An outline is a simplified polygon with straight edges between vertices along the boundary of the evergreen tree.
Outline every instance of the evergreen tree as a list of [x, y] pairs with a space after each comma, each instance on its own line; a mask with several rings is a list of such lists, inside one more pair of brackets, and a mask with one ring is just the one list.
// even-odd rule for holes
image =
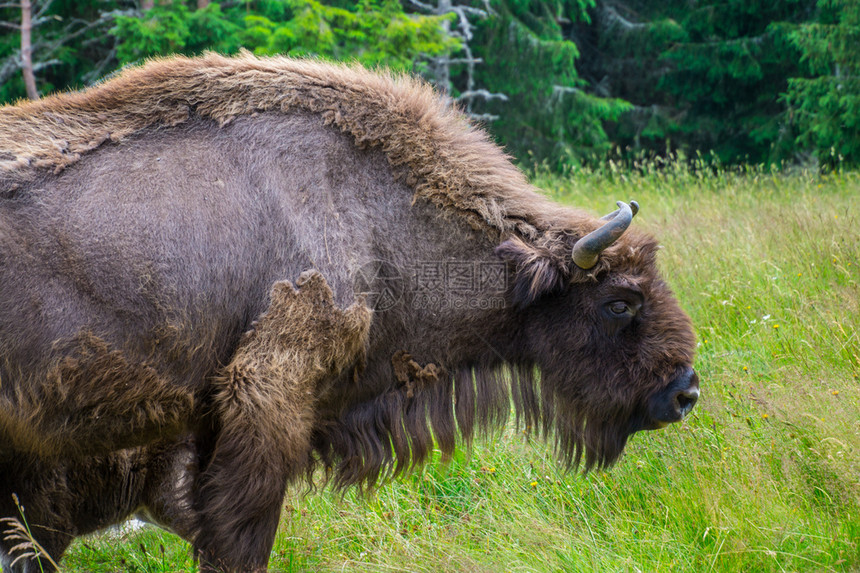
[[811, 149], [822, 164], [830, 164], [841, 159], [846, 162], [856, 164], [860, 161], [860, 3], [856, 0], [818, 0], [818, 21], [797, 26], [784, 28], [790, 41], [800, 52], [810, 77], [796, 77], [789, 80], [786, 98], [789, 106], [788, 114], [797, 133], [797, 142], [801, 148]]
[[118, 18], [116, 27], [110, 32], [120, 41], [118, 55], [122, 63], [134, 62], [146, 57], [173, 53], [196, 54], [208, 49], [230, 54], [244, 47], [259, 55], [287, 54], [297, 56], [310, 56], [333, 60], [356, 61], [368, 66], [382, 65], [399, 70], [410, 70], [421, 55], [433, 55], [458, 49], [458, 41], [445, 34], [439, 17], [406, 14], [398, 0], [361, 0], [348, 8], [315, 0], [265, 0], [261, 2], [234, 4], [224, 10], [215, 2], [202, 9], [192, 10], [180, 1], [157, 6], [139, 16]]
[[714, 154], [723, 162], [766, 162], [780, 159], [792, 145], [784, 126], [784, 104], [780, 98], [788, 86], [787, 79], [798, 72], [800, 54], [772, 22], [802, 22], [809, 18], [814, 8], [814, 0], [702, 0], [697, 2], [641, 0], [622, 4], [601, 1], [596, 10], [594, 40], [597, 56], [584, 63], [587, 76], [605, 84], [607, 92], [631, 102], [635, 106], [610, 133], [621, 147], [662, 152], [668, 148]]
[[576, 45], [565, 37], [565, 27], [576, 21], [589, 21], [588, 9], [594, 5], [593, 0], [564, 0], [554, 3], [531, 0], [493, 0], [494, 15], [478, 24], [474, 52], [484, 62], [476, 68], [476, 82], [490, 91], [506, 94], [508, 101], [491, 100], [479, 102], [475, 108], [498, 117], [489, 127], [512, 154], [529, 163], [543, 162], [555, 167], [578, 162], [584, 158], [600, 156], [610, 148], [611, 143], [604, 129], [604, 122], [615, 120], [631, 107], [621, 99], [601, 97], [578, 75], [576, 63], [580, 53]]

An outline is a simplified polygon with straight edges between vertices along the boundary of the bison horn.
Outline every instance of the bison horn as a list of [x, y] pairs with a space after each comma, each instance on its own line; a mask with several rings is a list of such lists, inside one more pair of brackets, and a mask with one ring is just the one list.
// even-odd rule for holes
[[614, 243], [626, 230], [639, 209], [638, 203], [631, 201], [629, 205], [618, 200], [617, 204], [619, 208], [615, 211], [601, 218], [602, 221], [607, 221], [604, 225], [578, 240], [574, 247], [572, 256], [574, 264], [583, 269], [590, 269], [596, 264], [599, 254]]

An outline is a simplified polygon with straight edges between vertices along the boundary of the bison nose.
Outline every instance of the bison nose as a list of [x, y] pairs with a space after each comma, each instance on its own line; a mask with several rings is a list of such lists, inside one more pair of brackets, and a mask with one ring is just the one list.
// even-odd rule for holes
[[651, 414], [656, 422], [656, 427], [661, 427], [669, 423], [676, 422], [684, 418], [692, 409], [698, 400], [700, 392], [698, 376], [692, 368], [685, 368], [670, 384], [668, 388], [653, 398], [651, 405]]
[[691, 387], [677, 393], [675, 399], [675, 407], [681, 418], [685, 417], [692, 409], [698, 400], [699, 395], [699, 391], [698, 387]]

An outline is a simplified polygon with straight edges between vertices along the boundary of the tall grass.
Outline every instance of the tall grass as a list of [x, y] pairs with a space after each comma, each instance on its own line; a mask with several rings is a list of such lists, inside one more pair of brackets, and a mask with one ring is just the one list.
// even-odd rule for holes
[[[697, 327], [699, 346], [696, 366], [702, 382], [702, 398], [688, 421], [661, 431], [636, 435], [616, 468], [584, 476], [561, 474], [546, 445], [525, 440], [510, 427], [444, 466], [435, 463], [363, 500], [350, 493], [342, 501], [329, 493], [290, 497], [272, 555], [272, 568], [285, 571], [727, 571], [860, 571], [860, 297], [860, 175], [854, 173], [777, 175], [762, 171], [708, 173], [675, 165], [651, 165], [632, 172], [614, 168], [576, 173], [564, 179], [538, 173], [534, 181], [556, 200], [601, 213], [611, 210], [616, 199], [636, 199], [642, 207], [635, 223], [660, 237], [662, 270]], [[119, 550], [99, 537], [76, 543], [65, 561], [66, 570], [193, 570], [187, 551], [163, 569], [142, 560], [136, 536]], [[165, 544], [174, 555], [185, 547], [167, 534], [147, 531], [143, 542]]]

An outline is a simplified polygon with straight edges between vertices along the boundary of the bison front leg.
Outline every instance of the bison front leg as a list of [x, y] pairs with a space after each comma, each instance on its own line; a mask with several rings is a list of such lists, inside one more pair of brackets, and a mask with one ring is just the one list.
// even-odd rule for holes
[[304, 272], [297, 282], [298, 290], [286, 281], [275, 284], [271, 294], [271, 305], [244, 337], [232, 361], [215, 381], [218, 430], [213, 457], [202, 477], [196, 501], [200, 519], [194, 545], [203, 571], [265, 571], [274, 539], [287, 482], [306, 470], [310, 454], [310, 438], [315, 416], [315, 403], [319, 384], [359, 361], [363, 354], [372, 312], [363, 304], [358, 302], [344, 312], [335, 305], [330, 288], [318, 271]]

